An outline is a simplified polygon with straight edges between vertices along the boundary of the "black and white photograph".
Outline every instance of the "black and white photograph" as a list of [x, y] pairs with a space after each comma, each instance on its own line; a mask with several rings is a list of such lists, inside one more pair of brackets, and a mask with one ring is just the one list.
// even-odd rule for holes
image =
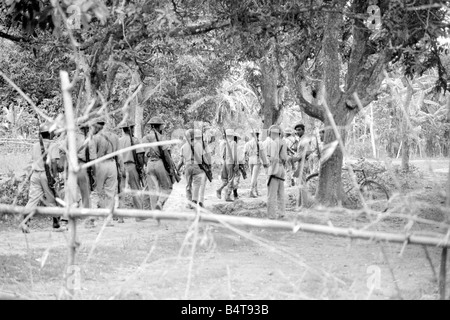
[[426, 0], [0, 0], [0, 300], [169, 300], [151, 307], [167, 316], [222, 317], [241, 316], [281, 317], [298, 300], [450, 300], [449, 257], [450, 227], [450, 1]]

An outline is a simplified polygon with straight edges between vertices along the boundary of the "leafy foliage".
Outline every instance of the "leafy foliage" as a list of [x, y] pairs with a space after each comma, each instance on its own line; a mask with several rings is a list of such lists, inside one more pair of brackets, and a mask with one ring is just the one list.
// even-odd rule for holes
[[25, 172], [21, 177], [17, 177], [15, 172], [11, 170], [0, 182], [0, 195], [1, 193], [0, 203], [7, 204], [12, 204], [17, 196], [17, 200], [16, 204], [21, 206], [25, 206], [28, 200], [29, 181], [24, 182], [26, 176]]

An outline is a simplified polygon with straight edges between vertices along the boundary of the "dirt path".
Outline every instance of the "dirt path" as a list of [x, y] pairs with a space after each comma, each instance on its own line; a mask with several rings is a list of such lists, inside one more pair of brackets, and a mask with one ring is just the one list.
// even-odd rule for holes
[[[106, 228], [88, 262], [86, 261], [101, 228], [85, 229], [82, 225], [77, 229], [81, 245], [76, 259], [81, 271], [81, 290], [77, 291], [78, 297], [84, 299], [106, 299], [110, 298], [131, 299], [363, 299], [398, 299], [397, 285], [403, 299], [437, 299], [437, 283], [423, 247], [407, 246], [400, 257], [402, 246], [344, 239], [300, 232], [295, 234], [264, 229], [239, 228], [235, 231], [218, 225], [200, 224], [196, 233], [193, 225], [185, 222], [161, 222], [161, 226], [152, 220], [138, 222], [126, 218], [125, 223]], [[54, 299], [58, 297], [63, 283], [62, 277], [67, 257], [67, 234], [51, 232], [49, 225], [35, 230], [26, 237], [16, 229], [0, 229], [0, 292], [15, 292], [30, 297], [41, 299]], [[179, 211], [184, 209], [184, 179], [174, 189], [165, 210]], [[400, 232], [403, 224], [393, 219], [378, 225], [379, 230], [395, 230]], [[209, 208], [222, 201], [215, 198], [215, 185], [208, 185], [206, 203]], [[440, 250], [428, 248], [428, 255], [438, 271]], [[442, 185], [430, 180], [430, 188], [427, 192], [436, 193]], [[248, 192], [247, 181], [244, 181], [242, 194], [244, 203], [251, 201], [245, 197]], [[348, 223], [343, 217], [335, 216], [332, 224]], [[197, 233], [197, 245], [192, 256], [192, 244]], [[370, 290], [370, 284], [375, 284], [375, 290]], [[445, 180], [445, 172], [438, 174]], [[285, 218], [292, 219], [293, 212]]]

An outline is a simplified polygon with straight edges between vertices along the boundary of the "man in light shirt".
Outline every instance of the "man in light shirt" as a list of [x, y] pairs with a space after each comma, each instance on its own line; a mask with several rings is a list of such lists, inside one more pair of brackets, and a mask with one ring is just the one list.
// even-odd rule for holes
[[284, 217], [285, 209], [285, 191], [284, 187], [285, 175], [285, 165], [287, 158], [286, 144], [281, 137], [282, 132], [280, 127], [278, 125], [274, 125], [269, 128], [269, 134], [271, 138], [267, 145], [269, 165], [268, 172], [268, 190], [267, 207], [268, 219], [275, 219]]
[[253, 138], [246, 143], [244, 151], [249, 163], [251, 179], [251, 186], [250, 197], [255, 198], [260, 195], [258, 191], [258, 187], [257, 182], [261, 167], [261, 163], [266, 169], [268, 166], [266, 152], [262, 142], [258, 140], [261, 134], [261, 133], [259, 130], [253, 131]]
[[[57, 196], [54, 184], [50, 186], [53, 182], [48, 180], [47, 175], [56, 180], [58, 176], [58, 161], [60, 157], [59, 152], [58, 144], [53, 141], [51, 133], [49, 132], [50, 124], [46, 123], [40, 126], [39, 133], [42, 138], [43, 146], [38, 141], [33, 145], [32, 152], [32, 166], [31, 164], [32, 173], [30, 178], [29, 199], [25, 207], [27, 212], [24, 218], [34, 208], [38, 206], [41, 201], [46, 206], [56, 207], [57, 206], [55, 198]], [[53, 230], [64, 229], [60, 228], [59, 217], [57, 218], [53, 218]], [[25, 234], [30, 232], [28, 222], [22, 225], [22, 230]], [[46, 171], [46, 165], [47, 166], [48, 174]], [[44, 165], [44, 159], [46, 162]]]
[[222, 183], [220, 187], [216, 190], [216, 195], [220, 200], [222, 191], [226, 186], [226, 194], [225, 201], [230, 202], [234, 202], [231, 198], [231, 193], [233, 189], [234, 172], [238, 169], [238, 164], [236, 161], [235, 149], [234, 134], [234, 129], [227, 129], [225, 133], [226, 136], [227, 137], [220, 142], [219, 151], [220, 158], [222, 159], [222, 168], [221, 175]]

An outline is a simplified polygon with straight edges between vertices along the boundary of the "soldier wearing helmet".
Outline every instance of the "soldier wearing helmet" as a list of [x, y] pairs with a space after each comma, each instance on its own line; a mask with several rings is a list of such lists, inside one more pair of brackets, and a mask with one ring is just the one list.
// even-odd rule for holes
[[[118, 180], [126, 179], [126, 173], [121, 155], [117, 155], [119, 156], [111, 157], [95, 165], [94, 169], [95, 173], [95, 189], [93, 193], [94, 207], [113, 209], [115, 202], [115, 197], [120, 193], [119, 191], [120, 185]], [[99, 117], [94, 121], [93, 128], [93, 135], [89, 143], [89, 152], [91, 161], [102, 157], [117, 151], [119, 148], [119, 137], [112, 132], [108, 131], [104, 128], [107, 120], [103, 117]], [[91, 219], [91, 226], [93, 226], [93, 219]]]
[[[150, 196], [150, 201], [151, 209], [162, 210], [164, 205], [171, 193], [173, 188], [173, 184], [179, 179], [175, 170], [169, 147], [167, 144], [163, 146], [149, 147], [145, 149], [145, 155], [147, 164], [146, 173], [149, 190], [158, 193]], [[162, 134], [164, 121], [158, 116], [156, 116], [151, 118], [149, 122], [151, 130], [142, 140], [143, 143], [154, 143], [154, 142], [166, 140]]]
[[[187, 184], [186, 189], [186, 199], [202, 207], [204, 206], [204, 195], [206, 180], [206, 175], [201, 166], [203, 163], [203, 159], [210, 162], [211, 160], [209, 150], [203, 148], [202, 135], [202, 131], [198, 129], [188, 129], [185, 134], [186, 140], [180, 151], [181, 155], [180, 158], [181, 158], [179, 166], [184, 163], [186, 165], [185, 174]], [[189, 203], [187, 208], [193, 208]]]
[[[83, 208], [91, 208], [91, 201], [90, 196], [91, 192], [94, 188], [94, 178], [91, 171], [89, 173], [87, 169], [82, 169], [77, 172], [77, 184], [78, 186], [77, 199], [81, 198], [81, 203]], [[77, 122], [78, 129], [76, 132], [76, 144], [78, 163], [81, 165], [90, 161], [88, 143], [90, 138], [89, 131], [89, 123], [79, 120]], [[68, 149], [68, 142], [66, 138], [59, 150], [60, 158], [60, 167], [65, 173], [65, 177], [68, 178], [68, 166], [66, 152]]]
[[234, 174], [238, 169], [238, 165], [236, 156], [234, 136], [234, 129], [225, 129], [225, 136], [220, 143], [219, 147], [219, 151], [220, 157], [223, 161], [222, 166], [221, 176], [222, 182], [221, 186], [216, 190], [216, 195], [220, 200], [222, 191], [226, 186], [226, 192], [225, 201], [232, 202], [231, 195], [232, 190], [234, 189], [233, 184]]
[[244, 149], [245, 157], [248, 158], [249, 167], [250, 167], [251, 180], [251, 184], [250, 197], [255, 198], [260, 195], [258, 189], [258, 178], [262, 164], [266, 169], [268, 166], [268, 164], [265, 150], [263, 144], [260, 140], [261, 134], [261, 130], [252, 130], [252, 139], [246, 143]]
[[[121, 191], [125, 188], [127, 183], [131, 190], [138, 191], [142, 190], [144, 186], [144, 181], [142, 181], [140, 169], [144, 166], [144, 148], [140, 148], [122, 153], [122, 157], [126, 172], [127, 179], [121, 179]], [[140, 144], [140, 140], [136, 137], [133, 136], [133, 130], [135, 125], [132, 121], [126, 120], [118, 127], [122, 129], [123, 134], [119, 139], [119, 150]], [[134, 193], [132, 197], [134, 208], [141, 210], [143, 209], [143, 203], [142, 194]], [[119, 197], [120, 201], [120, 207], [124, 207], [124, 194]], [[138, 217], [136, 221], [140, 220]]]
[[287, 154], [286, 145], [282, 138], [281, 139], [282, 131], [278, 125], [272, 125], [268, 131], [271, 139], [267, 144], [267, 155], [270, 164], [268, 170], [268, 189], [267, 210], [269, 218], [274, 219], [284, 216], [285, 208], [285, 192], [284, 188], [285, 172], [285, 165], [287, 158]]
[[[40, 202], [47, 206], [55, 207], [57, 204], [55, 199], [57, 196], [55, 182], [58, 178], [58, 167], [57, 163], [60, 157], [58, 146], [52, 139], [52, 135], [50, 131], [51, 124], [47, 122], [42, 124], [39, 129], [40, 141], [35, 143], [32, 148], [32, 166], [31, 164], [32, 173], [30, 179], [29, 198], [25, 207], [26, 211], [24, 218], [30, 213], [33, 208], [37, 207]], [[63, 230], [66, 228], [61, 228], [59, 218], [53, 218], [53, 230]], [[28, 222], [22, 225], [22, 231], [25, 233], [29, 233], [30, 231]], [[48, 180], [47, 174], [46, 169], [47, 171], [52, 181]]]

